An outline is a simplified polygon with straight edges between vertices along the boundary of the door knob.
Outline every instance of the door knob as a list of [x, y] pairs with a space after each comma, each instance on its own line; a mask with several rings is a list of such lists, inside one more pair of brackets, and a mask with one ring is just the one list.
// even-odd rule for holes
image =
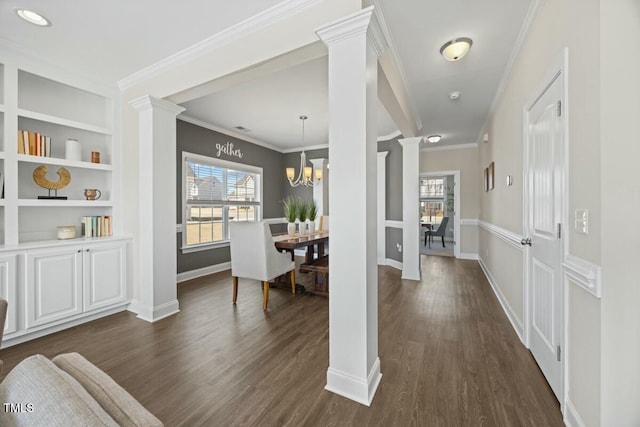
[[524, 246], [526, 245], [530, 246], [532, 245], [531, 240], [530, 238], [522, 238], [520, 243]]

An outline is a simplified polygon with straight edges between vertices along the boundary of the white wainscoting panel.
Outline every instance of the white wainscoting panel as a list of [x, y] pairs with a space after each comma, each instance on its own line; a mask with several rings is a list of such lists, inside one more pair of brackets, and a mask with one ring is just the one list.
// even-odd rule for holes
[[478, 260], [481, 267], [489, 283], [502, 307], [522, 343], [526, 346], [524, 339], [524, 330], [522, 322], [517, 317], [515, 313], [502, 293], [500, 289], [485, 263], [480, 256]]

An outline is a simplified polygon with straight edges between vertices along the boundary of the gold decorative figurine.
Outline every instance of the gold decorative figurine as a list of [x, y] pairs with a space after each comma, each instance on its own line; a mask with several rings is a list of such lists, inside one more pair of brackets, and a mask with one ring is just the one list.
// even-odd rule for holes
[[[58, 169], [57, 174], [59, 176], [59, 180], [55, 182], [49, 181], [46, 177], [48, 170], [45, 165], [41, 165], [34, 170], [33, 174], [33, 178], [36, 184], [48, 190], [48, 196], [38, 196], [38, 199], [53, 199], [66, 200], [67, 196], [58, 196], [57, 191], [67, 186], [71, 181], [71, 177], [70, 173], [66, 168], [62, 167]], [[52, 190], [54, 190], [54, 196], [50, 195]]]

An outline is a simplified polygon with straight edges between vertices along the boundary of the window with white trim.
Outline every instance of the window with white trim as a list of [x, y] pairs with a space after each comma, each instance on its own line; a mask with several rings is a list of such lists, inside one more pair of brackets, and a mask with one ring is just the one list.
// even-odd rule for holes
[[447, 195], [445, 191], [446, 184], [445, 177], [430, 177], [428, 178], [420, 178], [420, 202], [421, 222], [427, 222], [435, 224], [439, 224], [445, 215], [445, 210]]
[[262, 217], [262, 182], [262, 168], [247, 165], [196, 154], [182, 152], [183, 175], [182, 186], [183, 195], [182, 246], [183, 252], [225, 245], [229, 243], [229, 223], [233, 221], [259, 221]]

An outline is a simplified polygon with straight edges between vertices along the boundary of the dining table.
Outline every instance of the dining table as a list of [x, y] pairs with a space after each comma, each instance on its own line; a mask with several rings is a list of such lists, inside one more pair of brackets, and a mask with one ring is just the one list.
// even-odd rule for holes
[[329, 239], [329, 230], [319, 230], [312, 233], [297, 233], [293, 235], [286, 234], [274, 234], [273, 237], [276, 248], [281, 251], [287, 251], [291, 252], [292, 260], [294, 259], [294, 253], [295, 249], [306, 248], [305, 257], [305, 262], [308, 263], [314, 259], [316, 253], [318, 258], [324, 256], [324, 245]]
[[[319, 230], [312, 233], [290, 235], [285, 233], [283, 234], [274, 234], [273, 237], [276, 248], [281, 251], [289, 251], [293, 261], [295, 249], [306, 248], [305, 255], [305, 260], [300, 266], [300, 272], [313, 273], [313, 281], [311, 289], [300, 284], [296, 283], [297, 292], [301, 291], [313, 294], [327, 296], [328, 294], [328, 255], [325, 255], [325, 244], [329, 239], [329, 230]], [[274, 285], [279, 287], [284, 280], [277, 278]]]

